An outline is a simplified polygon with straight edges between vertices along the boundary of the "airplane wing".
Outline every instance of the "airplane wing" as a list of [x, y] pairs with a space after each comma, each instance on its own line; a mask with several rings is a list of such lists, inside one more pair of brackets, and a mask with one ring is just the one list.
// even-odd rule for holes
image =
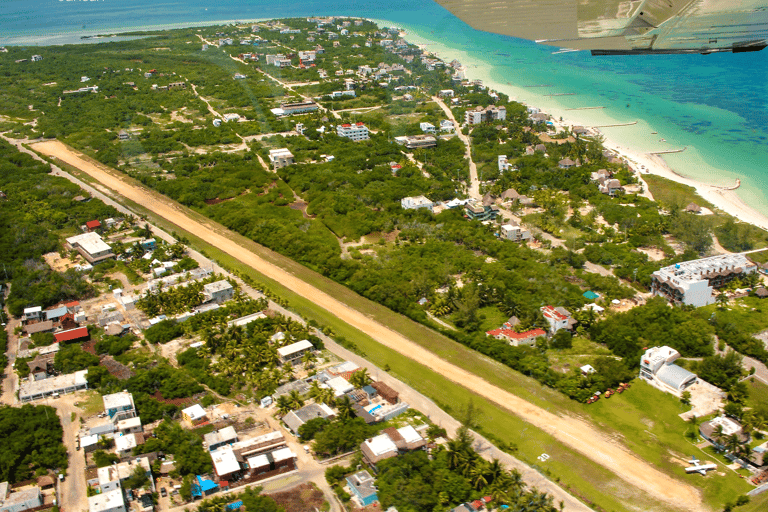
[[768, 45], [768, 0], [434, 0], [475, 29], [532, 40], [540, 43], [575, 50], [591, 50], [594, 55], [662, 54], [681, 53], [744, 52], [761, 50]]

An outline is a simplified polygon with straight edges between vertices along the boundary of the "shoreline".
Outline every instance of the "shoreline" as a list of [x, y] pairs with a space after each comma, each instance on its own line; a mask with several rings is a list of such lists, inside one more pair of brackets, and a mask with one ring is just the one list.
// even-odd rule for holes
[[[613, 124], [617, 127], [642, 123], [647, 126], [647, 121], [641, 118], [634, 122], [626, 122], [612, 117], [610, 112], [600, 109], [608, 117], [614, 119], [615, 123], [600, 123], [603, 128], [599, 128], [593, 123], [585, 122], [585, 116], [578, 118], [573, 116], [590, 112], [586, 108], [576, 109], [569, 109], [561, 105], [550, 105], [540, 110], [561, 121], [554, 121], [557, 127], [585, 126], [604, 138], [603, 146], [625, 160], [640, 180], [644, 174], [653, 174], [694, 188], [697, 194], [723, 212], [741, 221], [751, 224], [768, 231], [768, 217], [746, 203], [737, 192], [741, 185], [741, 179], [736, 179], [738, 185], [716, 185], [688, 177], [672, 169], [667, 161], [655, 151], [646, 151], [620, 144], [603, 130]], [[539, 106], [519, 98], [531, 95], [524, 86], [503, 83], [491, 76], [493, 66], [487, 62], [472, 57], [466, 52], [448, 47], [439, 41], [431, 40], [417, 33], [411, 32], [406, 28], [404, 39], [445, 62], [449, 62], [455, 58], [461, 61], [466, 80], [480, 79], [486, 87], [508, 95], [510, 99], [531, 106]], [[386, 20], [370, 20], [379, 23], [386, 23]], [[553, 96], [549, 102], [557, 103]], [[696, 149], [687, 146], [686, 150]]]

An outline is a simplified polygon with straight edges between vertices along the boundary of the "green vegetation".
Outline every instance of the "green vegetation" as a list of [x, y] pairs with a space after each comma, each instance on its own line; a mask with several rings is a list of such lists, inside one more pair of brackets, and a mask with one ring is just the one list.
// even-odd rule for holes
[[176, 471], [180, 476], [202, 474], [212, 470], [212, 465], [210, 455], [202, 446], [202, 435], [193, 431], [185, 430], [176, 422], [165, 420], [154, 430], [155, 437], [146, 440], [145, 444], [134, 449], [135, 454], [147, 453], [157, 451], [174, 454]]
[[[699, 216], [682, 211], [689, 201], [709, 208], [689, 190], [647, 177], [658, 203], [627, 192], [612, 198], [599, 193], [589, 174], [605, 168], [626, 186], [636, 180], [624, 167], [605, 161], [599, 141], [575, 137], [546, 143], [547, 154], [525, 155], [525, 147], [539, 143], [542, 126], [529, 122], [523, 106], [466, 84], [454, 84], [443, 70], [427, 71], [413, 46], [398, 55], [376, 44], [350, 52], [347, 41], [318, 55], [317, 68], [278, 68], [264, 65], [264, 55], [284, 51], [280, 46], [242, 47], [262, 54], [258, 63], [243, 64], [229, 58], [235, 47], [201, 52], [194, 30], [166, 31], [137, 41], [104, 44], [93, 53], [80, 47], [55, 47], [35, 69], [10, 66], [0, 81], [0, 111], [14, 117], [11, 134], [54, 136], [193, 210], [198, 219], [211, 219], [241, 234], [237, 241], [438, 354], [537, 404], [592, 417], [611, 435], [622, 435], [634, 449], [670, 474], [678, 474], [658, 453], [687, 451], [679, 402], [643, 406], [658, 413], [670, 434], [661, 436], [657, 427], [645, 427], [663, 440], [656, 448], [632, 415], [657, 422], [624, 395], [611, 400], [629, 408], [626, 417], [606, 409], [605, 400], [588, 407], [578, 404], [593, 393], [632, 379], [643, 346], [669, 344], [688, 357], [705, 357], [688, 366], [730, 390], [729, 411], [741, 417], [766, 418], [762, 411], [749, 412], [750, 392], [735, 382], [740, 376], [734, 360], [712, 355], [713, 334], [741, 353], [766, 361], [765, 347], [751, 336], [764, 327], [759, 303], [749, 297], [734, 307], [670, 308], [660, 300], [602, 320], [582, 312], [584, 290], [600, 291], [603, 303], [647, 289], [653, 269], [706, 253], [713, 232], [727, 249], [740, 250], [768, 243], [764, 235], [721, 215]], [[88, 368], [90, 384], [105, 392], [126, 388], [132, 391], [144, 422], [174, 416], [179, 408], [166, 401], [203, 393], [201, 384], [222, 395], [264, 396], [293, 376], [277, 368], [275, 349], [267, 340], [278, 330], [320, 344], [308, 331], [281, 318], [259, 320], [244, 328], [224, 328], [225, 322], [264, 307], [260, 302], [242, 301], [178, 324], [163, 322], [146, 331], [148, 342], [158, 345], [183, 336], [205, 341], [204, 347], [177, 353], [177, 369], [144, 348], [133, 349], [134, 338], [97, 337], [96, 349], [130, 368], [134, 376], [119, 382], [90, 354], [65, 346], [55, 363], [62, 372]], [[94, 287], [75, 272], [54, 273], [40, 259], [41, 254], [61, 249], [59, 240], [87, 220], [113, 214], [97, 201], [71, 201], [77, 189], [46, 174], [48, 169], [2, 143], [0, 190], [13, 192], [1, 204], [3, 221], [21, 231], [3, 230], [0, 242], [15, 263], [9, 307], [17, 314], [28, 305], [49, 305], [94, 294]], [[566, 240], [565, 246], [537, 250], [498, 239], [498, 226], [467, 221], [458, 209], [437, 214], [400, 208], [401, 197], [423, 194], [435, 201], [461, 197], [467, 180], [467, 162], [459, 139], [439, 140], [436, 148], [408, 151], [391, 141], [394, 136], [419, 133], [419, 121], [438, 123], [446, 116], [428, 97], [443, 88], [453, 88], [461, 99], [456, 114], [480, 104], [507, 107], [507, 121], [482, 124], [469, 131], [485, 192], [496, 196], [511, 188], [531, 197], [538, 209], [511, 208], [533, 227]], [[472, 398], [471, 393], [372, 341], [303, 298], [249, 270], [177, 226], [168, 224], [223, 265], [236, 268], [245, 280], [291, 306], [348, 347], [384, 367], [445, 405]], [[556, 459], [545, 468], [607, 509], [623, 508], [619, 499], [600, 492], [612, 476], [540, 431], [523, 444], [518, 440], [525, 423], [483, 400], [477, 426], [504, 448], [532, 462], [544, 446]], [[295, 118], [275, 118], [269, 109], [299, 97], [259, 72], [258, 67], [284, 81], [319, 81], [318, 70], [355, 69], [380, 62], [403, 65], [408, 71], [392, 71], [390, 88], [360, 81], [355, 100], [321, 101], [329, 109], [383, 105], [365, 114], [319, 112]], [[532, 347], [513, 347], [484, 335], [514, 315], [522, 321], [518, 329], [547, 326], [538, 309], [545, 303], [569, 308], [580, 323], [575, 336], [562, 334]], [[315, 424], [302, 433], [323, 455], [342, 452], [369, 433], [359, 424], [341, 421]], [[200, 301], [199, 285], [153, 293], [139, 305], [150, 316], [179, 313]], [[100, 265], [92, 275], [95, 282], [110, 282], [107, 273], [122, 272], [134, 283], [150, 268], [130, 247], [117, 244], [114, 251], [131, 259]], [[740, 483], [727, 478], [703, 483], [707, 498], [721, 504], [742, 491]], [[363, 120], [374, 132], [370, 140], [357, 143], [335, 136], [332, 125]], [[288, 147], [297, 162], [273, 173], [261, 167], [270, 149]], [[93, 75], [100, 94], [61, 95], [85, 74]], [[262, 37], [301, 49], [315, 48], [302, 35], [292, 39], [264, 27]], [[238, 113], [244, 121], [212, 127], [213, 116], [191, 86], [220, 113]], [[344, 88], [340, 78], [298, 89], [304, 94], [320, 95]], [[199, 33], [210, 40], [221, 29], [240, 39], [254, 37], [243, 28], [209, 27]], [[423, 326], [433, 324], [426, 311], [456, 327], [441, 336]], [[444, 488], [422, 489], [426, 502], [442, 506]], [[498, 173], [496, 155], [506, 153], [518, 171]], [[611, 268], [616, 278], [583, 271], [586, 261]], [[400, 86], [419, 86], [414, 102], [396, 99]], [[660, 249], [667, 259], [653, 263], [642, 250]], [[561, 170], [556, 163], [566, 156], [585, 164]], [[583, 377], [576, 368], [587, 361], [599, 371]], [[305, 137], [289, 134], [298, 120], [305, 125]], [[366, 22], [360, 31], [377, 40], [373, 25]], [[184, 257], [175, 268], [192, 269], [195, 262]], [[185, 469], [199, 468], [195, 448]], [[163, 261], [172, 249], [163, 247], [152, 256]], [[0, 60], [13, 59], [21, 50], [13, 47]], [[430, 461], [426, 473], [446, 475]], [[280, 132], [257, 142], [248, 136]], [[307, 28], [305, 20], [290, 20], [289, 25]], [[150, 79], [141, 74], [152, 67], [158, 70]], [[128, 141], [116, 137], [121, 129], [130, 133]], [[231, 81], [237, 71], [248, 78]], [[675, 243], [686, 251], [675, 256]], [[182, 80], [186, 86], [163, 87]]]
[[224, 512], [228, 504], [238, 501], [242, 501], [245, 509], [249, 511], [268, 512], [286, 512], [283, 508], [278, 506], [276, 502], [271, 497], [259, 494], [263, 488], [257, 487], [249, 487], [241, 493], [222, 495], [218, 495], [204, 500], [197, 505], [197, 509], [201, 512]]
[[92, 366], [99, 364], [99, 358], [93, 354], [83, 351], [79, 344], [62, 345], [54, 357], [54, 368], [61, 373], [72, 373], [78, 371], [87, 369]]
[[[54, 469], [64, 473], [68, 465], [66, 449], [62, 443], [63, 435], [62, 426], [54, 408], [47, 406], [33, 406], [28, 404], [20, 407], [0, 406], [0, 439], [3, 439], [3, 448], [0, 454], [0, 481], [7, 481], [12, 484], [45, 474]], [[18, 428], [21, 424], [25, 428]]]
[[104, 467], [109, 466], [119, 461], [120, 459], [117, 455], [113, 453], [109, 453], [102, 450], [96, 450], [93, 454], [93, 461], [97, 467]]
[[4, 141], [0, 139], [0, 189], [4, 196], [0, 201], [0, 249], [4, 255], [5, 270], [11, 283], [11, 289], [7, 301], [8, 311], [18, 317], [26, 306], [40, 306], [46, 308], [65, 300], [90, 298], [95, 290], [76, 270], [69, 270], [63, 273], [53, 272], [45, 263], [41, 255], [57, 251], [61, 248], [59, 234], [66, 231], [68, 236], [73, 235], [79, 226], [95, 218], [104, 218], [116, 215], [116, 210], [98, 201], [78, 202], [72, 199], [81, 193], [80, 188], [64, 179], [48, 175], [50, 169], [48, 165], [35, 161], [28, 155], [21, 153]]

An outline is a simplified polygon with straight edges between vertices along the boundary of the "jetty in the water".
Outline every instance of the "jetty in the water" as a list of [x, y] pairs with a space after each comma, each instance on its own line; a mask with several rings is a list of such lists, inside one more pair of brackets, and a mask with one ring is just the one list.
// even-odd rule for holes
[[687, 148], [688, 147], [684, 147], [682, 148], [674, 149], [657, 151], [653, 151], [649, 152], [649, 154], [654, 155], [658, 155], [671, 154], [684, 152]]
[[593, 128], [606, 128], [619, 127], [636, 125], [638, 121], [633, 121], [631, 122], [623, 123], [619, 123], [604, 125], [595, 125], [591, 127]]

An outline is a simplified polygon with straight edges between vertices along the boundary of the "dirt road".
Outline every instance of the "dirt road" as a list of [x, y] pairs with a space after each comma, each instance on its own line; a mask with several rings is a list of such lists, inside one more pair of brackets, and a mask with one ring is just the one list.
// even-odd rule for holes
[[469, 162], [470, 181], [468, 185], [468, 197], [479, 200], [483, 198], [480, 193], [479, 179], [476, 165], [473, 160], [471, 154], [471, 141], [469, 136], [463, 134], [461, 130], [461, 124], [455, 118], [450, 108], [436, 95], [431, 98], [442, 108], [444, 112], [454, 124], [457, 135], [464, 144], [466, 149], [465, 155]]
[[596, 463], [609, 469], [624, 481], [675, 508], [683, 510], [705, 510], [699, 491], [690, 485], [674, 480], [630, 452], [618, 443], [609, 439], [588, 423], [579, 419], [553, 414], [528, 402], [466, 370], [446, 361], [401, 335], [341, 302], [275, 265], [264, 260], [213, 229], [208, 225], [199, 223], [187, 215], [183, 207], [151, 191], [138, 187], [119, 177], [116, 171], [109, 171], [92, 163], [57, 140], [35, 144], [32, 148], [44, 154], [56, 157], [88, 174], [106, 186], [132, 201], [152, 209], [155, 214], [194, 233], [245, 264], [305, 297], [311, 297], [313, 301], [345, 322], [406, 357], [416, 360], [447, 378], [500, 405]]
[[[73, 404], [81, 395], [77, 393], [65, 396], [55, 400], [51, 400], [48, 404], [55, 407], [60, 418], [64, 433], [63, 444], [67, 447], [69, 463], [66, 478], [60, 484], [60, 508], [65, 512], [80, 512], [89, 510], [85, 478], [85, 459], [82, 451], [74, 449], [80, 426], [79, 418], [82, 411]], [[72, 413], [76, 415], [72, 422]]]

